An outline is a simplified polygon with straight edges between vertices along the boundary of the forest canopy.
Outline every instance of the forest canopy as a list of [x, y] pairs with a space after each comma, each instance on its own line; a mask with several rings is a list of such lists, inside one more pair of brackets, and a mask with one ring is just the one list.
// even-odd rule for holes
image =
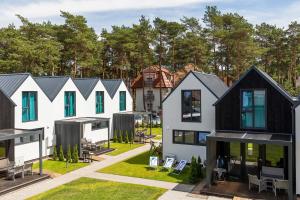
[[58, 25], [50, 22], [35, 23], [31, 22], [24, 16], [17, 15], [23, 24], [19, 27], [12, 25], [0, 29], [0, 73], [29, 72], [35, 75], [70, 75], [74, 77], [83, 77], [120, 78], [129, 80], [133, 78], [144, 68], [154, 64], [168, 67], [171, 71], [175, 71], [190, 63], [195, 65], [198, 70], [210, 73], [214, 73], [226, 80], [237, 80], [244, 71], [254, 64], [269, 74], [293, 95], [299, 95], [299, 88], [296, 88], [296, 83], [300, 70], [300, 23], [291, 21], [288, 26], [284, 28], [265, 23], [255, 25], [250, 23], [242, 16], [237, 13], [223, 13], [213, 6], [208, 6], [202, 19], [183, 16], [179, 22], [155, 18], [152, 22], [144, 16], [140, 17], [139, 22], [130, 26], [112, 26], [110, 31], [103, 29], [99, 36], [93, 28], [88, 26], [85, 17], [61, 11], [61, 16], [64, 20], [64, 24]]

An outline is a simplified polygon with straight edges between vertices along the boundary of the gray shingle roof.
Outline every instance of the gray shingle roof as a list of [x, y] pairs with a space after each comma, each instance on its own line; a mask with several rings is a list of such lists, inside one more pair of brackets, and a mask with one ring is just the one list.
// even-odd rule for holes
[[101, 80], [106, 90], [110, 96], [112, 98], [113, 98], [118, 89], [122, 82], [122, 80], [120, 79], [112, 79], [108, 80], [109, 79], [105, 80]]
[[77, 78], [72, 80], [74, 81], [74, 82], [77, 87], [85, 99], [89, 99], [88, 98], [93, 90], [100, 79], [96, 78]]
[[54, 76], [48, 76], [50, 77], [44, 76], [46, 77], [34, 77], [35, 80], [40, 87], [46, 95], [50, 100], [51, 101], [53, 101], [62, 88], [65, 84], [68, 81], [69, 77], [61, 76], [62, 77]]
[[209, 74], [200, 72], [193, 71], [192, 73], [210, 90], [217, 98], [219, 98], [226, 92], [228, 88], [222, 80], [217, 76], [213, 74]]
[[15, 92], [22, 84], [27, 78], [28, 76], [32, 76], [28, 73], [17, 73], [15, 74], [0, 74], [0, 88], [5, 95], [10, 98]]

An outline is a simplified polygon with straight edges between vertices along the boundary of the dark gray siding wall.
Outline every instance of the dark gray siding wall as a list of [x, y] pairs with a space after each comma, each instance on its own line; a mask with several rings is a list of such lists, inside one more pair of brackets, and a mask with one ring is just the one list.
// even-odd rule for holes
[[0, 130], [3, 129], [7, 129], [14, 128], [14, 111], [15, 107], [13, 103], [10, 99], [9, 100], [5, 94], [0, 90]]
[[133, 133], [134, 133], [134, 114], [122, 114], [117, 113], [113, 114], [113, 134], [119, 134], [120, 130], [123, 134], [123, 137], [126, 132], [126, 130], [129, 135]]
[[64, 123], [56, 123], [55, 126], [56, 141], [57, 147], [58, 152], [61, 144], [64, 151], [65, 152], [67, 151], [68, 145], [70, 145], [72, 149], [76, 144], [80, 152], [80, 143], [81, 135], [80, 137], [81, 132], [80, 123], [74, 123], [70, 124]]

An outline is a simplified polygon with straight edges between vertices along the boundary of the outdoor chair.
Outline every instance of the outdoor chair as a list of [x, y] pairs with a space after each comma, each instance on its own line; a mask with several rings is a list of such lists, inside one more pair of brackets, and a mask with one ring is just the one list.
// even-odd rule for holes
[[288, 185], [289, 187], [288, 182], [288, 180], [285, 180], [273, 179], [273, 191], [276, 197], [277, 195], [277, 189], [289, 190], [288, 189]]
[[184, 169], [187, 163], [187, 161], [185, 160], [181, 160], [178, 164], [173, 170], [173, 173], [179, 175]]
[[8, 168], [7, 178], [11, 178], [14, 182], [15, 181], [15, 177], [17, 174], [21, 174], [22, 178], [24, 178], [24, 166], [17, 166], [13, 167], [9, 169]]
[[32, 166], [33, 168], [33, 164], [31, 161], [30, 163], [26, 163], [24, 166], [24, 174], [30, 174], [32, 176], [33, 175]]
[[172, 169], [172, 167], [175, 162], [175, 158], [173, 157], [166, 157], [166, 159], [163, 165], [163, 169], [167, 169], [168, 170]]
[[249, 191], [251, 190], [251, 186], [254, 185], [258, 186], [258, 189], [259, 193], [264, 190], [266, 190], [266, 184], [264, 183], [265, 182], [259, 179], [258, 178], [256, 175], [252, 175], [248, 174], [249, 186]]
[[0, 172], [7, 172], [7, 170], [14, 164], [10, 162], [8, 158], [3, 158], [5, 159], [1, 159], [0, 162]]

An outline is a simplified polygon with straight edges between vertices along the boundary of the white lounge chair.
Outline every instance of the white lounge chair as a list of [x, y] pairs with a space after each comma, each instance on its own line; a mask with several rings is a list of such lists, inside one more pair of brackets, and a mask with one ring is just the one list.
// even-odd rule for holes
[[289, 190], [288, 189], [288, 180], [285, 180], [273, 179], [273, 191], [276, 197], [277, 195], [277, 189]]
[[259, 178], [255, 175], [252, 175], [248, 174], [249, 186], [249, 190], [251, 190], [251, 186], [254, 185], [258, 186], [258, 189], [259, 193], [264, 190], [266, 190], [266, 185], [262, 180], [258, 179]]

